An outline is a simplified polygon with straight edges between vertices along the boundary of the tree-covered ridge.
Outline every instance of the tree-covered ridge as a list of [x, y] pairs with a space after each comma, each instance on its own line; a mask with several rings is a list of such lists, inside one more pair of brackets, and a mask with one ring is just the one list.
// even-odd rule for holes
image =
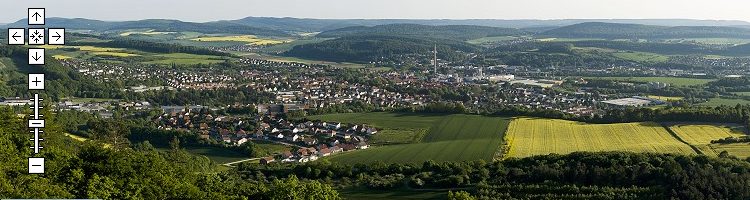
[[160, 53], [185, 53], [205, 55], [228, 56], [233, 56], [232, 54], [210, 50], [206, 48], [191, 46], [187, 46], [176, 44], [166, 43], [162, 43], [139, 40], [129, 39], [116, 39], [111, 41], [103, 42], [77, 42], [71, 44], [82, 46], [89, 45], [101, 47], [122, 48], [133, 49], [147, 52]]
[[[178, 20], [158, 19], [150, 19], [134, 21], [106, 21], [78, 18], [48, 18], [46, 24], [49, 27], [64, 27], [70, 29], [81, 30], [85, 30], [97, 32], [105, 32], [120, 31], [132, 29], [151, 29], [162, 32], [197, 32], [210, 34], [215, 33], [247, 34], [269, 36], [290, 36], [286, 32], [255, 27], [226, 21], [222, 22], [208, 22], [202, 23], [190, 22], [186, 22]], [[25, 27], [27, 22], [26, 18], [3, 27]]]
[[401, 36], [414, 36], [432, 38], [440, 38], [458, 40], [462, 41], [484, 37], [499, 36], [514, 36], [527, 34], [525, 32], [518, 29], [481, 26], [461, 25], [435, 26], [412, 24], [389, 24], [387, 25], [380, 25], [371, 27], [363, 26], [356, 26], [327, 31], [318, 34], [317, 37], [332, 38], [359, 35], [378, 35]]
[[349, 36], [317, 43], [296, 46], [285, 54], [291, 56], [314, 59], [333, 61], [360, 62], [365, 63], [379, 60], [385, 58], [404, 57], [414, 55], [430, 55], [437, 44], [438, 55], [441, 59], [454, 60], [459, 60], [463, 58], [464, 54], [456, 52], [473, 52], [478, 50], [478, 47], [463, 42], [450, 40], [438, 39], [428, 39], [412, 37], [407, 37], [376, 35], [368, 35], [364, 36]]
[[614, 152], [596, 153], [579, 152], [566, 155], [546, 155], [519, 159], [515, 158], [492, 162], [479, 161], [467, 162], [447, 162], [441, 163], [429, 161], [420, 164], [341, 164], [321, 162], [290, 166], [275, 165], [263, 166], [244, 165], [240, 167], [248, 176], [269, 178], [295, 175], [302, 178], [331, 180], [342, 187], [367, 188], [377, 190], [390, 190], [402, 188], [421, 189], [444, 189], [469, 191], [471, 195], [480, 199], [728, 199], [750, 199], [750, 187], [746, 184], [750, 179], [750, 164], [745, 161], [732, 158], [711, 158], [704, 156], [690, 156], [659, 154]]
[[644, 25], [638, 24], [621, 24], [613, 23], [587, 22], [558, 28], [541, 33], [539, 36], [573, 38], [594, 38], [617, 39], [622, 39], [643, 38], [647, 39], [670, 38], [719, 38], [723, 37], [734, 38], [750, 38], [750, 30], [736, 27], [702, 26], [677, 26], [673, 27]]

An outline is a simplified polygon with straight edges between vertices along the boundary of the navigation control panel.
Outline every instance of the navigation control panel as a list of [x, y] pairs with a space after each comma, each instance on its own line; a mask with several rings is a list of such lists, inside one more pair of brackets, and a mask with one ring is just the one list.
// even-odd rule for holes
[[[32, 67], [45, 67], [45, 49], [38, 46], [41, 45], [65, 45], [65, 28], [45, 28], [45, 8], [28, 8], [28, 28], [8, 28], [8, 45], [35, 45], [28, 48], [28, 65], [32, 65]], [[45, 90], [45, 74], [36, 73], [28, 74], [29, 105], [33, 112], [28, 118], [28, 122], [27, 126], [29, 130], [30, 140], [34, 143], [30, 148], [33, 152], [33, 156], [28, 158], [28, 174], [45, 174], [45, 159], [40, 152], [43, 150], [43, 139], [45, 124], [44, 114], [40, 114], [40, 110], [43, 109], [42, 103], [44, 99], [40, 97], [39, 91]]]

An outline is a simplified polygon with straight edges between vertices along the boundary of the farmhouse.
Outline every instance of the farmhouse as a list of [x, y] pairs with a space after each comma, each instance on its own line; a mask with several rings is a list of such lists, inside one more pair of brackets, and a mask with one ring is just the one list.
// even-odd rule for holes
[[276, 160], [272, 157], [263, 157], [265, 158], [261, 158], [259, 162], [261, 163], [259, 164], [268, 164], [273, 162]]

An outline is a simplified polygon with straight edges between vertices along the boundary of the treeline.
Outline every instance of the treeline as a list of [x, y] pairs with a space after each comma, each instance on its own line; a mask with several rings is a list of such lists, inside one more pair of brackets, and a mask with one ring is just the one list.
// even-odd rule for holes
[[750, 142], [750, 137], [746, 136], [741, 136], [743, 137], [729, 137], [711, 141], [712, 144], [724, 144], [741, 143], [745, 143]]
[[655, 88], [644, 83], [636, 85], [623, 84], [619, 81], [614, 80], [592, 79], [580, 86], [592, 88], [592, 91], [599, 94], [618, 94], [637, 93], [650, 94], [662, 96], [673, 96], [686, 97], [687, 99], [698, 98], [705, 98], [705, 99], [718, 97], [718, 94], [712, 90], [707, 90], [697, 87], [672, 86], [661, 88]]
[[750, 91], [750, 78], [746, 77], [739, 77], [735, 78], [722, 78], [718, 80], [707, 83], [711, 90], [722, 92], [746, 92]]
[[413, 37], [386, 36], [380, 35], [368, 35], [366, 36], [349, 36], [317, 43], [296, 46], [284, 54], [290, 56], [340, 62], [352, 62], [365, 63], [393, 59], [398, 60], [403, 59], [407, 56], [424, 57], [429, 61], [432, 57], [432, 52], [437, 44], [438, 57], [444, 60], [452, 61], [465, 59], [467, 52], [474, 52], [478, 50], [478, 47], [459, 41], [417, 38]]
[[186, 46], [175, 44], [153, 42], [140, 40], [126, 39], [116, 39], [106, 42], [77, 42], [72, 45], [77, 45], [82, 46], [86, 45], [102, 47], [119, 48], [123, 48], [134, 49], [147, 52], [160, 53], [184, 53], [204, 55], [226, 56], [228, 57], [233, 56], [232, 54], [216, 51], [210, 50], [205, 48], [190, 46]]
[[518, 29], [465, 25], [458, 25], [436, 26], [413, 24], [388, 24], [369, 27], [365, 26], [355, 26], [326, 31], [315, 36], [325, 38], [335, 38], [348, 36], [365, 35], [377, 35], [400, 36], [438, 38], [465, 41], [484, 37], [499, 36], [514, 36], [525, 35], [526, 33]]
[[608, 110], [605, 114], [601, 115], [597, 114], [592, 116], [578, 116], [548, 109], [539, 109], [516, 106], [502, 106], [502, 105], [477, 112], [480, 114], [504, 116], [526, 116], [561, 119], [593, 123], [610, 123], [643, 122], [649, 121], [660, 122], [673, 122], [677, 121], [686, 122], [706, 122], [747, 124], [750, 114], [750, 105], [725, 106], [711, 107], [690, 107], [686, 106], [682, 107], [671, 107], [654, 109], [650, 108], [637, 108], [615, 109]]
[[538, 156], [520, 159], [514, 158], [489, 163], [484, 161], [460, 162], [438, 162], [428, 161], [420, 164], [384, 163], [379, 162], [364, 164], [339, 164], [324, 161], [297, 165], [253, 165], [241, 164], [237, 169], [250, 179], [262, 180], [293, 175], [312, 180], [331, 180], [340, 187], [368, 188], [372, 190], [391, 190], [401, 188], [428, 189], [444, 189], [463, 188], [481, 199], [519, 199], [548, 197], [554, 199], [564, 198], [577, 199], [595, 198], [603, 199], [750, 199], [750, 192], [746, 183], [750, 180], [750, 163], [741, 160], [700, 156], [689, 156], [662, 154], [642, 154], [617, 152], [601, 153], [586, 153], [580, 152], [566, 155], [554, 155]]

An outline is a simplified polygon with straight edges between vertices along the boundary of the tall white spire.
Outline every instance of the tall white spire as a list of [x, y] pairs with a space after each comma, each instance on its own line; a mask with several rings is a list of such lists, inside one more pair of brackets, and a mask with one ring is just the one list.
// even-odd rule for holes
[[434, 73], [437, 74], [438, 74], [437, 68], [438, 64], [437, 55], [437, 48], [435, 43], [433, 54], [434, 53], [433, 61], [434, 69]]

